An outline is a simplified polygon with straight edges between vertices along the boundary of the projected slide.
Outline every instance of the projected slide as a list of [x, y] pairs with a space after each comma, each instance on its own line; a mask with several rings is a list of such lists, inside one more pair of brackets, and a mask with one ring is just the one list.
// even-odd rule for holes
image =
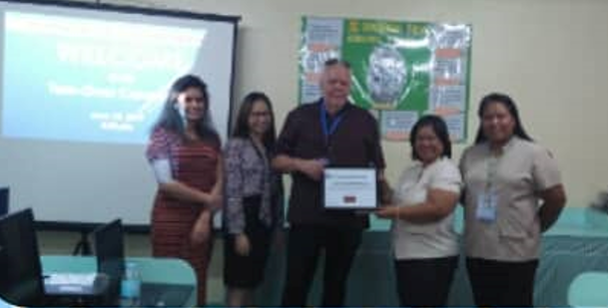
[[119, 143], [143, 143], [147, 140], [151, 126], [158, 116], [171, 82], [177, 77], [191, 71], [197, 62], [197, 57], [206, 42], [207, 31], [201, 28], [191, 29], [186, 27], [139, 24], [120, 21], [111, 21], [7, 11], [5, 15], [2, 132], [5, 137]]
[[230, 119], [236, 36], [240, 17], [214, 14], [202, 14], [185, 11], [136, 7], [77, 1], [0, 0], [0, 187], [11, 187], [11, 211], [32, 207], [39, 221], [66, 223], [105, 223], [119, 217], [127, 225], [148, 225], [157, 184], [144, 154], [152, 126], [159, 117], [170, 86], [175, 79], [186, 74], [195, 74], [207, 82], [210, 98], [210, 111], [219, 136], [226, 140]]

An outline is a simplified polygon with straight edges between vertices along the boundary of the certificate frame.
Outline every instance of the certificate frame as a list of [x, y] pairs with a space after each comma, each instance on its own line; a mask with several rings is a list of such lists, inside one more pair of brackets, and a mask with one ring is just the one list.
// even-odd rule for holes
[[322, 197], [323, 205], [325, 210], [365, 210], [372, 211], [377, 209], [379, 205], [379, 201], [377, 172], [377, 168], [355, 167], [335, 167], [329, 166], [324, 169], [324, 173], [322, 187]]

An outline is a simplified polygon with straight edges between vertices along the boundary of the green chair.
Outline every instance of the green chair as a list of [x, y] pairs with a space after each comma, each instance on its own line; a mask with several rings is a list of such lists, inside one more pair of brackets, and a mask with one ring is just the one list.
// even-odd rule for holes
[[196, 291], [197, 281], [195, 273], [192, 267], [185, 260], [174, 258], [160, 258], [138, 257], [132, 257], [127, 260], [137, 263], [140, 270], [142, 281], [148, 282], [190, 285], [194, 286], [194, 289], [189, 300], [187, 302], [190, 307], [195, 306], [197, 301], [197, 293]]
[[568, 305], [572, 307], [608, 307], [608, 272], [597, 272], [594, 271], [590, 272], [585, 272], [578, 275], [571, 283], [568, 290]]

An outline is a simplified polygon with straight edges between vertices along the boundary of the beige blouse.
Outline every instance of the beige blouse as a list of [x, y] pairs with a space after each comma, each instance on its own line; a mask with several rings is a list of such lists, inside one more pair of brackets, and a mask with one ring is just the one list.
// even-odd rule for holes
[[[540, 205], [539, 192], [561, 184], [561, 177], [556, 162], [548, 151], [536, 143], [514, 137], [503, 147], [500, 155], [491, 154], [488, 143], [477, 144], [467, 149], [462, 156], [460, 166], [465, 185], [465, 248], [467, 256], [502, 261], [528, 261], [538, 258], [540, 243], [540, 223], [538, 213]], [[492, 177], [493, 189], [497, 198], [496, 217], [494, 221], [479, 220], [476, 216], [478, 197], [486, 192], [490, 175]], [[490, 166], [495, 170], [488, 173]]]

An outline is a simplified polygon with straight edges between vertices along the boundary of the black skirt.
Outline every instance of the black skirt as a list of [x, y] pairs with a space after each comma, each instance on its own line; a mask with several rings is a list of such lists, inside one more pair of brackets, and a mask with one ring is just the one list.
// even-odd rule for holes
[[243, 203], [243, 207], [245, 218], [245, 228], [244, 232], [248, 237], [250, 244], [250, 253], [246, 256], [238, 255], [235, 249], [235, 235], [231, 234], [225, 233], [224, 248], [224, 282], [227, 287], [248, 288], [255, 288], [262, 282], [269, 252], [269, 248], [272, 234], [271, 229], [264, 225], [258, 218], [261, 204], [261, 196], [245, 197]]

